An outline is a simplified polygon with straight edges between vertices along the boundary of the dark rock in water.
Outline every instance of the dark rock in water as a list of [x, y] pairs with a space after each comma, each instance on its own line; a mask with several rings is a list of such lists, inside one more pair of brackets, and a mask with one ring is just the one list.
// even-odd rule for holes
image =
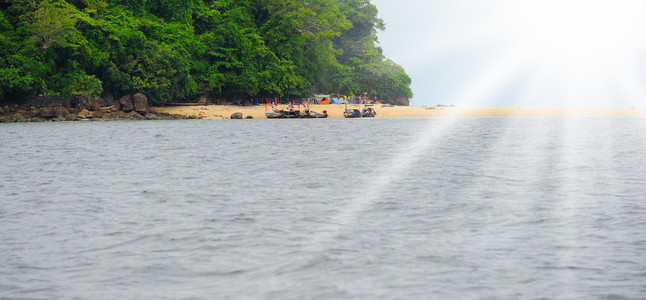
[[68, 121], [77, 121], [79, 120], [78, 116], [74, 114], [69, 113], [63, 116], [59, 116], [51, 119], [51, 121], [57, 122]]
[[239, 112], [235, 112], [237, 113], [233, 113], [230, 118], [231, 119], [243, 119], [243, 114]]
[[50, 121], [50, 119], [39, 117], [33, 116], [35, 117], [32, 117], [27, 121], [32, 122], [45, 122]]
[[143, 116], [148, 120], [161, 120], [164, 118], [162, 118], [156, 114], [152, 113], [147, 113]]
[[133, 102], [134, 110], [137, 112], [142, 113], [144, 114], [149, 112], [148, 102], [147, 98], [144, 94], [140, 93], [138, 93], [133, 96]]
[[253, 119], [253, 116], [248, 116], [244, 119]]
[[49, 107], [62, 106], [63, 104], [61, 96], [57, 95], [49, 95], [47, 96], [34, 96], [32, 99], [34, 107], [39, 108], [45, 107]]
[[126, 96], [121, 97], [119, 101], [120, 105], [122, 111], [126, 112], [130, 112], [134, 110], [134, 106], [133, 103], [132, 98], [130, 95], [126, 95]]
[[179, 120], [181, 116], [165, 113], [146, 113], [144, 117], [148, 120]]

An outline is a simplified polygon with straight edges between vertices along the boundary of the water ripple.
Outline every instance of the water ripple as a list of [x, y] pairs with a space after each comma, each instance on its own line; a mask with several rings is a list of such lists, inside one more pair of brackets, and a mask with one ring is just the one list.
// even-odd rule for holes
[[645, 123], [640, 118], [465, 118], [450, 119], [298, 120], [253, 120], [249, 122], [194, 121], [27, 124], [0, 124], [0, 235], [0, 299], [10, 298], [239, 299], [520, 299], [638, 299], [646, 294], [646, 253], [646, 190]]

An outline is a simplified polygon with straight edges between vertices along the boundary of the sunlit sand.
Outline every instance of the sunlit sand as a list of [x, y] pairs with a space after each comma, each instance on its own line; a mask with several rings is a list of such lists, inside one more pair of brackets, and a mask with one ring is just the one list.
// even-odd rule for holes
[[[433, 117], [497, 117], [530, 116], [646, 116], [646, 109], [636, 108], [535, 108], [513, 107], [436, 107], [414, 106], [388, 106], [376, 105], [377, 118]], [[190, 106], [156, 107], [152, 110], [159, 113], [167, 113], [203, 119], [229, 119], [233, 113], [240, 112], [245, 118], [249, 116], [255, 119], [265, 119], [266, 108], [262, 106], [251, 106], [207, 105], [205, 106]], [[347, 105], [343, 104], [334, 104], [330, 105], [310, 105], [311, 110], [320, 113], [326, 110], [330, 118], [343, 118], [343, 112]], [[360, 105], [348, 105], [347, 108], [360, 108]], [[279, 109], [287, 109], [287, 105], [280, 105]], [[293, 108], [303, 110], [303, 106]]]

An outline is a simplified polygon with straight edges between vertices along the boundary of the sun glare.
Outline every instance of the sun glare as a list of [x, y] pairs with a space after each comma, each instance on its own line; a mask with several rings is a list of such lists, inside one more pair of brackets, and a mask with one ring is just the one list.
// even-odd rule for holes
[[[509, 74], [518, 74], [508, 64], [514, 62], [516, 70], [523, 70], [527, 78], [526, 87], [520, 99], [514, 101], [520, 105], [579, 106], [613, 107], [618, 105], [643, 106], [646, 95], [640, 72], [646, 47], [646, 1], [638, 0], [554, 0], [532, 1], [503, 1], [491, 8], [492, 14], [482, 21], [483, 27], [489, 26], [492, 39], [502, 39], [506, 48], [514, 50], [514, 55], [502, 60], [501, 65], [510, 68]], [[513, 78], [498, 81], [498, 86], [489, 90], [508, 90]], [[488, 68], [489, 76], [500, 72]], [[508, 53], [502, 50], [498, 53]]]
[[644, 49], [644, 37], [640, 36], [640, 32], [646, 27], [646, 22], [643, 17], [646, 6], [646, 2], [639, 0], [621, 0], [617, 1], [599, 0], [586, 1], [582, 0], [547, 0], [545, 1], [518, 1], [517, 13], [513, 15], [517, 18], [514, 22], [517, 26], [517, 35], [523, 45], [527, 47], [530, 52], [543, 58], [557, 61], [561, 63], [585, 63], [590, 64], [611, 63], [636, 54], [631, 52]]
[[430, 1], [406, 0], [397, 5], [381, 0], [383, 7], [388, 7], [386, 22], [394, 28], [394, 33], [384, 35], [384, 40], [394, 45], [393, 56], [411, 71], [415, 96], [430, 104], [443, 102], [464, 106], [483, 106], [604, 107], [635, 107], [646, 108], [646, 16], [646, 0], [472, 0]]

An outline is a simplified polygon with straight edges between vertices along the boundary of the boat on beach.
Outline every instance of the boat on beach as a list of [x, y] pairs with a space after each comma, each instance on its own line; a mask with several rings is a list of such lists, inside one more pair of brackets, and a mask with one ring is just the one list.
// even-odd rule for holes
[[361, 117], [361, 113], [359, 109], [348, 109], [346, 108], [343, 113], [343, 116], [346, 118], [359, 118]]
[[366, 104], [363, 109], [353, 108], [347, 108], [347, 105], [343, 113], [344, 117], [347, 118], [353, 118], [370, 117], [374, 117], [376, 116], [376, 112], [374, 108], [374, 105], [368, 104]]
[[327, 118], [328, 116], [327, 112], [325, 109], [322, 114], [313, 111], [307, 110], [306, 109], [302, 115], [302, 118]]
[[266, 112], [265, 114], [268, 119], [283, 119], [304, 118], [327, 118], [328, 116], [327, 111], [324, 110], [322, 114], [312, 111], [307, 108], [303, 111], [293, 109], [293, 105], [290, 105], [288, 110], [278, 110], [274, 109], [270, 112]]
[[268, 119], [280, 119], [293, 118], [295, 117], [293, 113], [285, 110], [275, 110], [277, 111], [267, 112], [265, 114]]
[[374, 105], [364, 105], [366, 106], [362, 109], [361, 116], [364, 117], [374, 117], [376, 116], [376, 112], [374, 108]]

